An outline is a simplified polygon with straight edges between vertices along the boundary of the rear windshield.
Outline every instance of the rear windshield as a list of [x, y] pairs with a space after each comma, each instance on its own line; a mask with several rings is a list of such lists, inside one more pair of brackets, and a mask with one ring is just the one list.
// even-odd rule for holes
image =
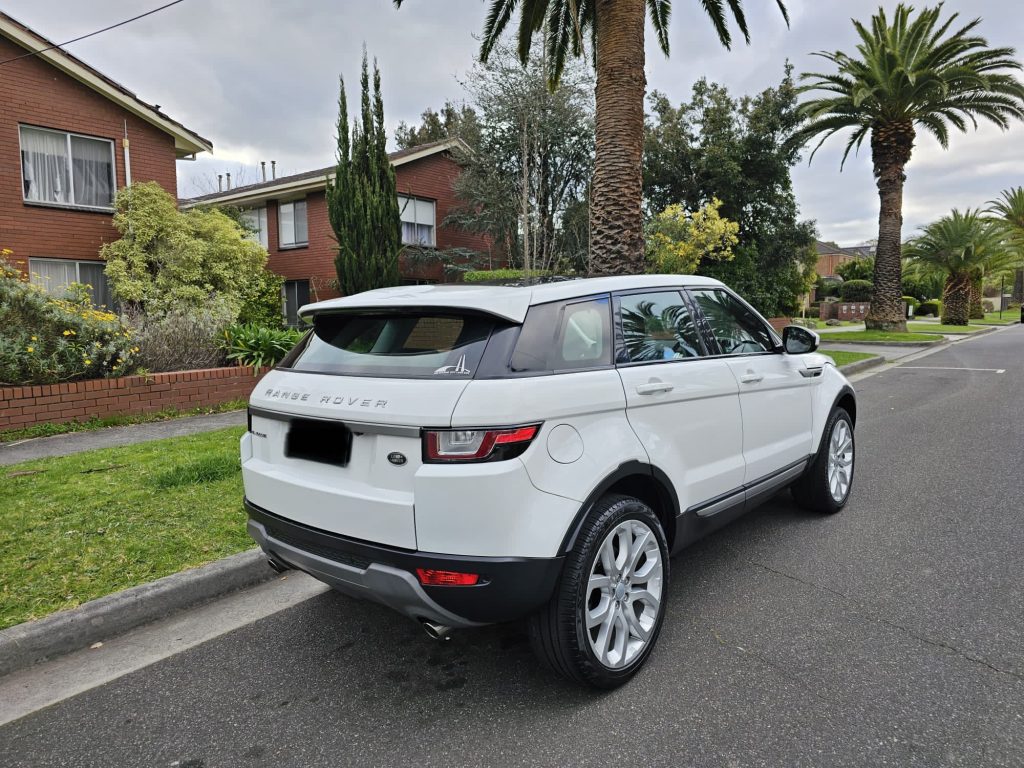
[[325, 314], [315, 317], [308, 341], [287, 367], [301, 371], [362, 376], [417, 378], [471, 378], [476, 370], [495, 322], [493, 318], [481, 315], [434, 312], [395, 313]]

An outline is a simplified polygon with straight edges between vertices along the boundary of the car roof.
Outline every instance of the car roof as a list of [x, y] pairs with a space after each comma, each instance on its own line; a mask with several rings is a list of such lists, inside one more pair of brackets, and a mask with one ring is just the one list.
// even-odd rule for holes
[[655, 289], [688, 286], [722, 286], [721, 282], [711, 278], [688, 275], [635, 275], [561, 280], [541, 283], [513, 285], [461, 284], [439, 284], [400, 286], [373, 290], [345, 297], [327, 300], [303, 306], [298, 313], [304, 317], [327, 311], [362, 309], [396, 309], [409, 307], [456, 308], [485, 312], [518, 323], [522, 323], [530, 306], [550, 302], [613, 292], [649, 288]]

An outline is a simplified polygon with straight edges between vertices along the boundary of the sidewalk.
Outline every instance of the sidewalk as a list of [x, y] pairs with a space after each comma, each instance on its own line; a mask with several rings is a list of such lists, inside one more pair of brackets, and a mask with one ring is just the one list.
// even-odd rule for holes
[[100, 448], [120, 446], [244, 425], [247, 421], [244, 409], [225, 413], [175, 418], [162, 421], [92, 430], [4, 443], [0, 443], [0, 466], [9, 465], [40, 458], [63, 456]]

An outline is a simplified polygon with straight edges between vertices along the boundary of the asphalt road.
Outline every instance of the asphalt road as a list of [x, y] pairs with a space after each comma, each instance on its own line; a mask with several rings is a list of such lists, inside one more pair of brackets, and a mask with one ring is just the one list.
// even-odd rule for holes
[[1024, 457], [1024, 326], [952, 346], [860, 381], [857, 472], [852, 503], [837, 517], [820, 517], [798, 511], [786, 495], [683, 553], [675, 560], [666, 627], [649, 664], [629, 686], [601, 695], [565, 684], [538, 667], [515, 626], [461, 632], [445, 645], [431, 641], [412, 623], [381, 608], [327, 592], [0, 728], [0, 765], [7, 766], [466, 766], [470, 765], [777, 766], [1024, 766], [1024, 537], [1021, 533]]

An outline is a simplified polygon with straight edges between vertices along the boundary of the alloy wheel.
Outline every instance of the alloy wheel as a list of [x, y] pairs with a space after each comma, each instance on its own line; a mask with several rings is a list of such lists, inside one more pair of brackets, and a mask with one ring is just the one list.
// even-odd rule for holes
[[853, 436], [848, 423], [842, 419], [838, 419], [834, 425], [829, 443], [829, 453], [827, 473], [830, 494], [835, 502], [840, 503], [844, 501], [849, 491], [853, 472], [854, 453]]

